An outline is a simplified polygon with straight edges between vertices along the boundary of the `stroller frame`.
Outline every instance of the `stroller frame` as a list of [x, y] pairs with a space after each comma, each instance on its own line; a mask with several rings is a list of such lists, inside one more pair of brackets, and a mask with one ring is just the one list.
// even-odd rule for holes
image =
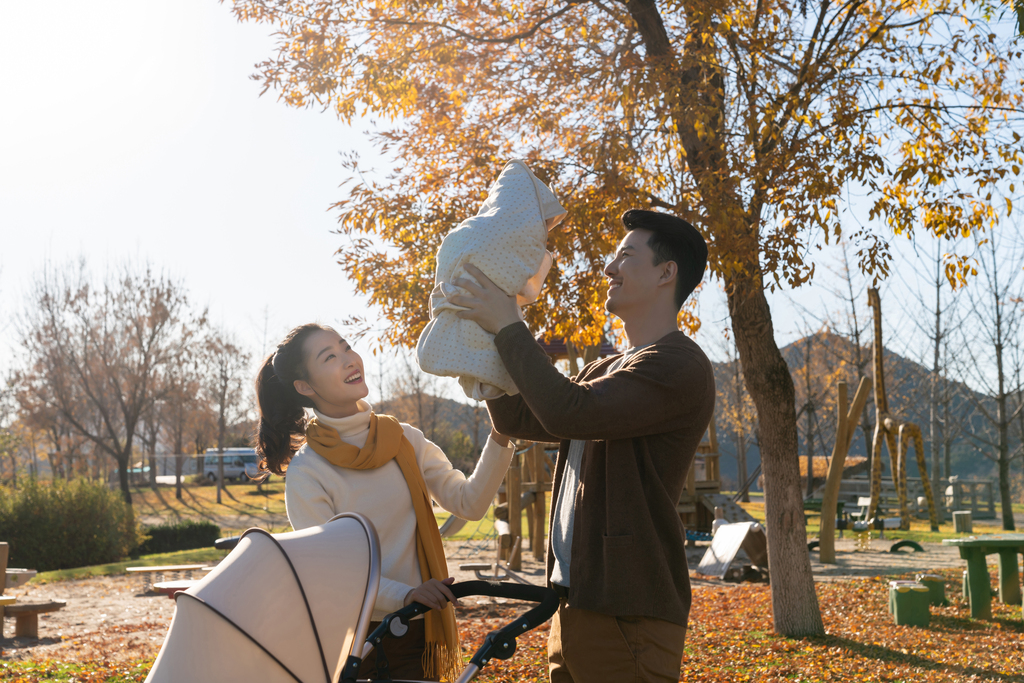
[[[559, 601], [556, 593], [550, 588], [531, 585], [501, 583], [486, 581], [468, 581], [451, 585], [451, 590], [456, 599], [471, 596], [487, 596], [540, 603], [510, 623], [488, 634], [480, 648], [475, 653], [456, 683], [468, 683], [493, 659], [505, 660], [512, 657], [516, 649], [516, 638], [550, 619], [558, 609]], [[370, 683], [393, 683], [389, 677], [386, 658], [380, 646], [387, 637], [402, 637], [407, 633], [410, 619], [426, 612], [430, 609], [416, 601], [402, 609], [387, 615], [380, 624], [366, 639], [361, 658], [351, 654], [343, 670], [340, 683], [363, 683], [355, 678], [360, 665], [369, 652], [376, 647], [378, 672], [383, 678], [375, 679]]]

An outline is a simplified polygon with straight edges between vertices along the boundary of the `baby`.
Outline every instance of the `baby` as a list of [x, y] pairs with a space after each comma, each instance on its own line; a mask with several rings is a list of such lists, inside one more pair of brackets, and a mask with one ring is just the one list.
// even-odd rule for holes
[[466, 395], [477, 400], [493, 399], [505, 394], [517, 394], [518, 390], [503, 365], [493, 342], [493, 336], [474, 322], [458, 318], [455, 313], [462, 308], [447, 302], [448, 297], [463, 290], [449, 283], [460, 276], [475, 281], [462, 266], [471, 262], [508, 294], [516, 294], [519, 307], [536, 301], [552, 262], [552, 256], [546, 249], [547, 234], [567, 213], [547, 186], [539, 180], [521, 160], [512, 160], [507, 163], [489, 190], [488, 196], [477, 215], [464, 221], [445, 237], [438, 252], [435, 286], [431, 294], [431, 319], [421, 334], [417, 347], [418, 362], [424, 371], [436, 375], [457, 377]]

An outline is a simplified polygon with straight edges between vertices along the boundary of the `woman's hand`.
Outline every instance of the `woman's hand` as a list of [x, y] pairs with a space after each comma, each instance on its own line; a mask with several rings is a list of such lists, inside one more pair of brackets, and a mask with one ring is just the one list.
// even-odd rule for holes
[[443, 609], [449, 601], [458, 607], [459, 603], [449, 588], [454, 581], [453, 576], [442, 580], [430, 579], [407, 593], [404, 600], [404, 607], [413, 602], [418, 602], [432, 609]]
[[461, 318], [476, 321], [485, 331], [496, 334], [505, 327], [521, 320], [519, 309], [515, 296], [509, 296], [489, 279], [484, 273], [471, 264], [466, 263], [465, 270], [478, 281], [480, 286], [465, 278], [457, 278], [450, 283], [467, 291], [469, 294], [455, 294], [448, 298], [449, 303], [469, 309], [457, 311], [456, 315]]
[[507, 447], [509, 444], [509, 437], [499, 433], [492, 427], [490, 434], [490, 438], [496, 443], [503, 448]]

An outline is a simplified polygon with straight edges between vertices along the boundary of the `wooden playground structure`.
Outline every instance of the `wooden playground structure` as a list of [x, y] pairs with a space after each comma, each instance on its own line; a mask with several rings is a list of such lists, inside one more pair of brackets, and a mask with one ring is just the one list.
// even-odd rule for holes
[[[869, 288], [868, 293], [868, 304], [873, 310], [874, 335], [873, 346], [873, 362], [876, 417], [872, 449], [871, 499], [867, 513], [868, 518], [876, 516], [881, 488], [881, 447], [884, 440], [888, 450], [892, 475], [897, 491], [901, 523], [900, 528], [905, 530], [910, 528], [910, 516], [907, 502], [906, 475], [907, 449], [913, 439], [918, 469], [923, 480], [927, 480], [927, 469], [924, 456], [923, 440], [920, 427], [913, 423], [895, 418], [889, 411], [884, 378], [881, 309], [880, 298], [877, 289]], [[931, 486], [926, 484], [922, 489], [927, 502], [932, 532], [939, 530], [939, 521]], [[856, 425], [855, 421], [850, 427], [850, 432]]]
[[547, 493], [552, 490], [551, 478], [554, 467], [554, 457], [557, 447], [553, 444], [527, 443], [516, 449], [504, 481], [498, 492], [498, 504], [495, 508], [495, 531], [498, 539], [499, 561], [507, 561], [508, 568], [517, 571], [521, 570], [521, 560], [524, 512], [526, 519], [526, 537], [528, 544], [525, 550], [531, 552], [537, 561], [544, 561], [546, 549], [547, 510]]

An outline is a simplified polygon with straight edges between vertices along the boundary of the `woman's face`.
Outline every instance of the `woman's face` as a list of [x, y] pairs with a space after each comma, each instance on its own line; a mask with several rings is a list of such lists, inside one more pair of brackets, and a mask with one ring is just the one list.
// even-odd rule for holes
[[322, 330], [311, 334], [303, 343], [307, 380], [296, 380], [294, 384], [298, 393], [310, 397], [320, 412], [330, 417], [344, 417], [358, 413], [358, 401], [368, 395], [368, 388], [364, 379], [362, 359], [336, 331]]

